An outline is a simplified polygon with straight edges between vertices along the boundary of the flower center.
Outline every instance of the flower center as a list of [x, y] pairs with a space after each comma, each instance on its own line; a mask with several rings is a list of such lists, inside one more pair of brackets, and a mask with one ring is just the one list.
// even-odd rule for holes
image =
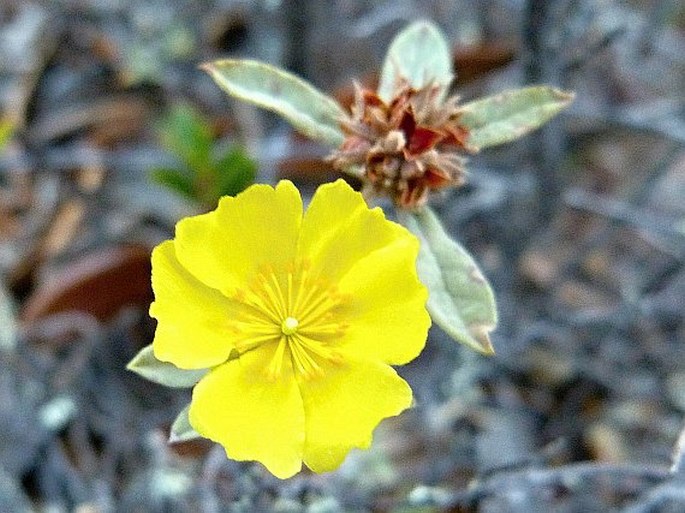
[[293, 317], [288, 316], [284, 319], [281, 324], [281, 330], [284, 335], [289, 336], [295, 334], [299, 325], [298, 320]]
[[342, 336], [347, 327], [340, 316], [340, 306], [347, 299], [329, 282], [313, 275], [306, 260], [282, 267], [264, 266], [247, 287], [238, 291], [233, 298], [244, 306], [230, 321], [230, 328], [240, 337], [236, 347], [240, 354], [266, 344], [271, 344], [274, 349], [273, 355], [265, 363], [265, 374], [270, 379], [277, 379], [281, 374], [284, 363], [289, 360], [295, 373], [307, 379], [322, 376], [325, 362], [332, 363], [340, 362], [341, 358], [335, 347], [336, 340]]

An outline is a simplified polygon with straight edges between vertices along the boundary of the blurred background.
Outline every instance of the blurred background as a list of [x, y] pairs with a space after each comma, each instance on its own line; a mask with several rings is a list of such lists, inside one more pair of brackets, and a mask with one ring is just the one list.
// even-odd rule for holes
[[[484, 1], [242, 0], [0, 0], [0, 512], [286, 512], [685, 512], [685, 463], [678, 445], [685, 406], [685, 5], [677, 0], [490, 0]], [[290, 178], [306, 192], [337, 176], [322, 159], [327, 150], [300, 137], [278, 118], [228, 98], [197, 65], [223, 56], [260, 59], [296, 72], [345, 103], [351, 101], [351, 79], [371, 85], [393, 34], [419, 17], [433, 19], [450, 39], [457, 78], [454, 88], [466, 101], [526, 84], [543, 83], [577, 92], [572, 106], [536, 134], [470, 158], [468, 185], [435, 198], [434, 205], [451, 233], [473, 253], [496, 290], [501, 320], [493, 339], [497, 355], [488, 359], [458, 347], [434, 327], [423, 355], [400, 371], [415, 389], [416, 407], [380, 425], [370, 451], [354, 451], [338, 471], [320, 476], [304, 472], [285, 482], [272, 477], [258, 464], [228, 462], [222, 448], [203, 441], [166, 445], [169, 425], [189, 399], [189, 391], [160, 388], [125, 370], [126, 361], [151, 341], [155, 326], [146, 311], [151, 300], [149, 252], [154, 245], [171, 236], [179, 218], [213, 208], [220, 194], [234, 194], [251, 183]]]

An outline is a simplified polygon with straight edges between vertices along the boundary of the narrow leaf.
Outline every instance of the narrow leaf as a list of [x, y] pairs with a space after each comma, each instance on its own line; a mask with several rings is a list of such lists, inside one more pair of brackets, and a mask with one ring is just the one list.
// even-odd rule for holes
[[439, 220], [431, 210], [427, 207], [420, 211], [412, 214], [402, 214], [401, 220], [406, 227], [419, 238], [421, 245], [417, 266], [420, 279], [429, 290], [429, 298], [427, 306], [433, 320], [448, 334], [454, 339], [484, 354], [493, 354], [494, 350], [489, 339], [489, 334], [495, 327], [498, 320], [494, 295], [488, 283], [470, 255], [445, 232]]
[[465, 104], [462, 108], [461, 124], [470, 130], [469, 144], [480, 149], [512, 141], [541, 126], [570, 104], [575, 94], [544, 86], [534, 86], [510, 91]]
[[187, 173], [180, 170], [169, 168], [155, 168], [150, 173], [151, 180], [172, 190], [180, 194], [185, 197], [196, 200], [192, 179]]
[[379, 83], [378, 94], [383, 101], [388, 102], [392, 99], [394, 90], [401, 80], [406, 80], [413, 88], [420, 88], [432, 82], [443, 86], [445, 94], [453, 78], [451, 55], [447, 42], [439, 29], [433, 23], [426, 21], [419, 21], [410, 25], [397, 35], [392, 42], [389, 48], [383, 64]]
[[177, 388], [188, 388], [194, 386], [208, 371], [208, 369], [192, 370], [188, 370], [180, 369], [170, 363], [158, 361], [154, 356], [152, 345], [148, 345], [139, 352], [127, 365], [127, 369], [134, 372], [147, 379], [154, 382], [165, 386]]
[[194, 108], [186, 104], [179, 104], [173, 106], [165, 117], [161, 120], [158, 126], [158, 131], [161, 141], [165, 148], [176, 156], [192, 171], [201, 175], [206, 172], [211, 163], [211, 152], [213, 144], [213, 134], [207, 122]]
[[262, 62], [247, 60], [221, 60], [203, 65], [203, 69], [208, 72], [221, 88], [231, 95], [281, 115], [299, 131], [309, 137], [337, 147], [342, 143], [344, 137], [339, 125], [339, 120], [345, 116], [344, 111], [333, 99], [319, 91], [310, 84], [292, 74]]
[[254, 182], [257, 170], [257, 162], [249, 156], [244, 149], [236, 146], [231, 148], [215, 162], [215, 168], [217, 176], [218, 191], [219, 196], [228, 195], [233, 196], [242, 191]]
[[174, 421], [171, 427], [168, 443], [177, 443], [195, 439], [202, 438], [201, 435], [196, 432], [191, 425], [189, 419], [189, 414], [190, 404], [188, 404], [179, 414]]

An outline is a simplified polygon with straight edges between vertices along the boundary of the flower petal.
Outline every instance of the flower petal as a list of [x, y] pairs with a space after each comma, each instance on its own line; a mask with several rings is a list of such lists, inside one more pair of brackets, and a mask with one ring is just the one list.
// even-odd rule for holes
[[335, 182], [323, 185], [318, 188], [304, 216], [298, 249], [299, 256], [308, 258], [313, 263], [313, 270], [333, 282], [342, 277], [356, 261], [377, 249], [388, 244], [407, 231], [399, 225], [387, 220], [380, 208], [369, 209], [360, 193], [354, 191], [345, 181], [340, 179]]
[[155, 295], [155, 299], [150, 308], [150, 315], [158, 320], [153, 346], [155, 357], [161, 361], [170, 362], [182, 369], [203, 369], [225, 362], [234, 346], [221, 328], [226, 326], [226, 321], [232, 307], [231, 302], [219, 292], [205, 285], [194, 277], [181, 265], [176, 256], [174, 241], [166, 241], [155, 248], [152, 254], [152, 283]]
[[294, 260], [299, 230], [302, 219], [302, 202], [299, 192], [290, 181], [282, 181], [274, 188], [267, 185], [253, 185], [235, 197], [222, 197], [215, 211], [181, 220], [176, 227], [176, 245], [177, 255], [182, 264], [198, 279], [230, 296], [256, 274], [257, 270], [264, 265], [280, 266], [289, 264]]
[[407, 232], [403, 237], [397, 239], [394, 243], [377, 250], [357, 262], [339, 282], [339, 290], [349, 298], [340, 313], [346, 320], [348, 327], [339, 347], [343, 351], [362, 359], [378, 360], [395, 365], [407, 363], [417, 356], [424, 347], [431, 321], [426, 306], [428, 292], [419, 280], [416, 269], [416, 260], [419, 248], [419, 241]]
[[373, 430], [383, 418], [397, 415], [411, 405], [412, 393], [409, 386], [390, 366], [377, 362], [348, 360], [339, 364], [322, 362], [323, 378], [308, 380], [297, 376], [304, 403], [306, 431], [304, 449], [304, 463], [315, 472], [324, 472], [333, 470], [339, 466], [349, 451], [354, 447], [366, 448], [371, 444]]
[[280, 377], [276, 380], [268, 380], [264, 373], [274, 353], [274, 344], [266, 344], [214, 369], [195, 386], [189, 413], [190, 424], [199, 434], [221, 444], [225, 449], [228, 457], [238, 461], [253, 460], [261, 462], [271, 473], [280, 478], [290, 477], [301, 469], [305, 422], [302, 401], [289, 359], [285, 359]]

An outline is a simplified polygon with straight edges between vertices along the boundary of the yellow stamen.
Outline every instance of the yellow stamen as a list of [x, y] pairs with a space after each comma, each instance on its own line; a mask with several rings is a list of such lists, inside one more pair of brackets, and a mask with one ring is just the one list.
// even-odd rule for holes
[[304, 310], [300, 315], [303, 321], [317, 318], [321, 315], [329, 311], [338, 304], [332, 297], [333, 296], [329, 292], [317, 287], [320, 295], [316, 298], [312, 297]]
[[240, 300], [245, 305], [262, 314], [274, 322], [278, 319], [279, 315], [268, 302], [263, 301], [260, 295], [250, 290], [248, 292], [242, 291]]
[[303, 260], [277, 268], [267, 265], [262, 266], [248, 287], [237, 292], [234, 299], [243, 304], [244, 308], [235, 310], [235, 317], [227, 324], [233, 332], [241, 335], [241, 341], [235, 346], [239, 353], [244, 353], [265, 344], [273, 344], [274, 352], [264, 370], [265, 377], [272, 381], [278, 379], [282, 372], [284, 359], [288, 352], [295, 373], [308, 380], [323, 376], [325, 362], [339, 364], [343, 358], [331, 342], [344, 334], [348, 326], [335, 322], [337, 309], [347, 298], [327, 281], [310, 273], [308, 262]]
[[[277, 316], [281, 316], [285, 313], [283, 310], [284, 306], [279, 284], [278, 283], [273, 275], [267, 276], [261, 273], [257, 278], [258, 285], [261, 286], [261, 290], [265, 295], [264, 300], [264, 304], [268, 306], [272, 312], [275, 312]], [[275, 283], [275, 287], [271, 285]]]
[[314, 377], [320, 377], [324, 374], [321, 368], [308, 352], [304, 345], [292, 338], [289, 338], [289, 345], [294, 366], [297, 371], [307, 380], [311, 379]]
[[310, 337], [304, 336], [300, 333], [293, 336], [303, 349], [332, 363], [338, 363], [341, 359], [340, 353], [326, 344]]
[[271, 381], [275, 381], [280, 375], [282, 367], [285, 348], [287, 344], [287, 340], [285, 335], [282, 335], [277, 346], [275, 353], [267, 369], [266, 374], [267, 378]]
[[278, 340], [278, 334], [268, 334], [256, 336], [250, 336], [243, 340], [236, 343], [236, 348], [241, 354], [258, 347], [265, 343], [272, 342], [270, 341]]

